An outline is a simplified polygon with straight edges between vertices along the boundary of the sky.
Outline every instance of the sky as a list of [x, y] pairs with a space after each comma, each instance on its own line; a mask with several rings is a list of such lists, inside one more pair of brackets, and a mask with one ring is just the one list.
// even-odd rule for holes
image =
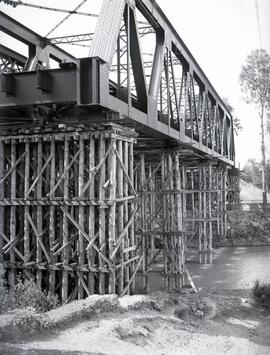
[[[158, 4], [171, 22], [221, 97], [227, 97], [242, 125], [244, 129], [236, 139], [236, 163], [240, 162], [242, 167], [249, 158], [255, 158], [260, 162], [260, 124], [257, 110], [253, 107], [244, 103], [239, 83], [239, 74], [247, 56], [252, 50], [262, 47], [270, 53], [270, 0], [258, 0], [260, 27], [258, 25], [256, 7], [256, 0], [156, 0]], [[42, 10], [38, 10], [20, 6], [14, 9], [1, 3], [0, 9], [12, 17], [44, 36], [66, 15]], [[70, 19], [53, 32], [52, 36], [58, 36], [79, 33], [93, 32], [96, 24], [96, 18], [73, 15]], [[24, 2], [66, 9], [73, 9], [79, 4], [80, 0], [24, 0]], [[78, 10], [96, 14], [100, 12], [101, 0], [89, 0]], [[87, 56], [88, 48], [71, 47], [72, 52], [80, 51], [80, 56]], [[0, 41], [4, 44], [11, 39], [1, 35]]]

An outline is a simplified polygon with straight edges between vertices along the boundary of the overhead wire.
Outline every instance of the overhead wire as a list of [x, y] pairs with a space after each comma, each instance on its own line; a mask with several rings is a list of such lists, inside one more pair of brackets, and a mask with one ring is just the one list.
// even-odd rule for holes
[[45, 10], [56, 12], [71, 14], [72, 15], [73, 14], [85, 16], [93, 17], [97, 17], [100, 15], [91, 13], [77, 11], [75, 10], [70, 10], [55, 8], [45, 6], [41, 5], [38, 5], [30, 3], [26, 3], [20, 0], [16, 1], [6, 0], [0, 0], [0, 2], [4, 2], [6, 5], [10, 5], [14, 7], [15, 8], [18, 6], [23, 6], [28, 7]]
[[58, 28], [59, 28], [61, 24], [62, 24], [70, 17], [71, 17], [75, 10], [76, 12], [86, 1], [87, 3], [87, 0], [83, 0], [79, 5], [75, 7], [75, 9], [71, 12], [73, 13], [70, 13], [63, 19], [57, 24], [47, 33], [45, 37], [47, 37]]

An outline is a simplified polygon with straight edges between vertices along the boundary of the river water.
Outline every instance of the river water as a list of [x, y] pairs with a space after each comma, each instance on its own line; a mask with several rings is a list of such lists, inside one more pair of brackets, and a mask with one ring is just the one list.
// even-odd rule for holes
[[262, 247], [241, 247], [221, 248], [214, 250], [213, 263], [200, 265], [189, 261], [186, 265], [195, 283], [198, 288], [236, 289], [244, 289], [251, 288], [254, 284], [256, 280], [267, 283], [270, 283], [270, 246]]

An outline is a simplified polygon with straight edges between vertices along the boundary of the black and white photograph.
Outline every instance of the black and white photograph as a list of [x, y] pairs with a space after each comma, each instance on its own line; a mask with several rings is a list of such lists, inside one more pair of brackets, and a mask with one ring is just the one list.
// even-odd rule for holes
[[0, 355], [270, 355], [270, 0], [0, 0]]

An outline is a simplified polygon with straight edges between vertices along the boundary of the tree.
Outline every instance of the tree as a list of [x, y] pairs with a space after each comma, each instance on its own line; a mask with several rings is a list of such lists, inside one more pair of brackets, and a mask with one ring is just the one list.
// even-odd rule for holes
[[248, 159], [248, 160], [242, 170], [242, 174], [241, 176], [244, 181], [251, 183], [255, 186], [259, 188], [262, 188], [261, 174], [260, 169], [261, 171], [261, 164], [255, 161], [257, 160], [254, 159]]
[[259, 111], [261, 127], [261, 144], [262, 162], [261, 166], [262, 174], [263, 199], [263, 203], [267, 204], [267, 180], [265, 175], [266, 169], [265, 139], [265, 121], [268, 117], [270, 106], [270, 56], [264, 49], [256, 49], [247, 57], [246, 64], [242, 66], [240, 77], [241, 90], [246, 94], [244, 99], [248, 104], [253, 103]]
[[229, 102], [228, 98], [224, 97], [222, 99], [231, 115], [232, 115], [233, 121], [234, 132], [238, 137], [238, 135], [243, 128], [240, 122], [240, 120], [235, 114], [234, 108], [233, 108]]

